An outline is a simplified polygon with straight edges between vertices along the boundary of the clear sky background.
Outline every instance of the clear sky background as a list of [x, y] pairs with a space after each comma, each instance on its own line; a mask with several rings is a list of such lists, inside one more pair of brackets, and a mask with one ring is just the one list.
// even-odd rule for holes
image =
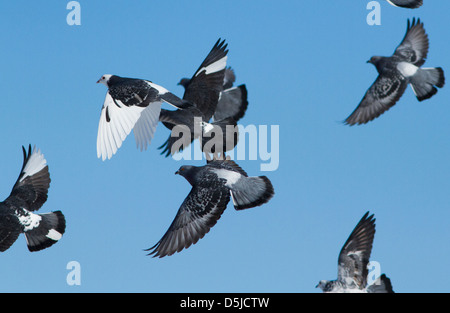
[[[396, 106], [374, 121], [364, 126], [347, 127], [342, 122], [355, 108], [377, 76], [376, 68], [365, 62], [373, 55], [391, 55], [405, 34], [407, 18], [420, 17], [431, 40], [426, 67], [442, 66], [450, 78], [450, 44], [447, 24], [450, 2], [446, 0], [426, 0], [422, 8], [415, 10], [396, 8], [381, 0], [381, 26], [369, 26], [366, 22], [368, 1], [359, 0], [273, 1], [172, 1], [81, 1], [81, 26], [69, 26], [66, 21], [68, 1], [17, 1], [0, 2], [1, 54], [0, 62], [1, 126], [0, 199], [8, 196], [22, 165], [21, 145], [37, 145], [46, 156], [52, 180], [48, 200], [39, 213], [62, 209], [67, 221], [66, 233], [57, 244], [41, 252], [29, 253], [23, 234], [12, 247], [0, 256], [0, 292], [319, 292], [315, 287], [320, 279], [336, 279], [338, 252], [365, 211], [375, 213], [377, 229], [371, 259], [380, 263], [397, 292], [449, 292], [447, 279], [450, 275], [450, 204], [450, 90], [447, 85], [431, 99], [419, 104], [410, 87]], [[237, 161], [251, 175], [267, 175], [274, 185], [276, 196], [264, 206], [238, 212], [230, 204], [220, 220], [202, 240], [180, 253], [161, 259], [148, 257], [143, 249], [153, 246], [166, 231], [191, 187], [187, 181], [173, 173], [182, 165], [203, 165], [204, 161], [177, 161], [161, 156], [157, 147], [167, 139], [169, 131], [159, 124], [152, 145], [144, 153], [137, 150], [132, 133], [111, 160], [103, 162], [96, 157], [97, 128], [106, 88], [95, 83], [103, 73], [149, 79], [182, 97], [183, 90], [177, 83], [181, 77], [191, 77], [219, 37], [226, 39], [229, 45], [228, 64], [236, 70], [238, 84], [246, 83], [249, 93], [249, 105], [246, 115], [240, 122], [244, 125], [280, 125], [279, 169], [270, 173], [260, 171], [261, 159]], [[81, 286], [69, 286], [66, 281], [69, 261], [77, 261], [81, 266]]]

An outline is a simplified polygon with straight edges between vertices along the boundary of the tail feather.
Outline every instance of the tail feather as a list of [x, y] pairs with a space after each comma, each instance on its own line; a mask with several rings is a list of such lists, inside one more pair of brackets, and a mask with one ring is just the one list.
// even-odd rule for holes
[[238, 183], [232, 188], [231, 193], [232, 199], [236, 210], [240, 210], [254, 207], [259, 206], [269, 201], [273, 197], [274, 193], [274, 189], [270, 180], [265, 176], [260, 176], [258, 177], [247, 177], [240, 179]]
[[445, 78], [443, 69], [439, 67], [436, 68], [420, 68], [415, 75], [411, 77], [411, 81], [410, 82], [416, 96], [419, 101], [422, 101], [430, 98], [438, 92], [436, 87], [441, 88], [445, 85]]
[[51, 246], [57, 242], [61, 238], [65, 231], [66, 225], [65, 218], [61, 211], [57, 211], [38, 215], [42, 218], [40, 219], [39, 226], [30, 230], [25, 232], [25, 235], [29, 251], [33, 252], [42, 250]]
[[245, 115], [248, 105], [248, 94], [247, 89], [245, 84], [236, 87], [230, 88], [222, 91], [220, 95], [219, 101], [214, 115], [214, 120], [220, 120], [229, 117], [231, 117], [238, 121]]

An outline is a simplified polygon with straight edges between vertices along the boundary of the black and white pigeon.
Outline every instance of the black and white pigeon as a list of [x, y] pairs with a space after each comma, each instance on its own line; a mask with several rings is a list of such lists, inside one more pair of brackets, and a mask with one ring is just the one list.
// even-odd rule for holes
[[338, 262], [338, 279], [331, 281], [324, 280], [320, 281], [316, 288], [321, 288], [324, 293], [394, 293], [390, 280], [384, 273], [372, 284], [367, 286], [368, 266], [374, 238], [375, 232], [375, 219], [373, 214], [369, 216], [369, 212], [367, 212], [358, 223], [344, 245], [339, 255]]
[[133, 128], [137, 146], [142, 150], [147, 148], [153, 138], [159, 119], [162, 101], [178, 108], [186, 108], [190, 106], [188, 102], [181, 99], [164, 88], [147, 80], [131, 78], [126, 78], [114, 75], [107, 74], [102, 76], [97, 82], [106, 85], [108, 89], [101, 113], [99, 124], [97, 140], [97, 156], [103, 160], [111, 158], [117, 151], [120, 147]]
[[394, 6], [413, 9], [421, 7], [423, 4], [423, 0], [387, 0], [387, 2]]
[[442, 88], [445, 83], [444, 71], [441, 67], [433, 68], [421, 68], [427, 57], [429, 46], [429, 41], [423, 25], [419, 19], [413, 19], [412, 23], [408, 19], [406, 35], [391, 57], [374, 56], [367, 62], [373, 64], [376, 68], [379, 74], [373, 85], [369, 88], [358, 107], [354, 111], [344, 122], [349, 125], [364, 124], [378, 117], [397, 103], [407, 88], [408, 84], [410, 84], [418, 100], [422, 101], [430, 98], [437, 93], [437, 88]]
[[[190, 79], [185, 78], [181, 80], [179, 84], [185, 88], [183, 99], [195, 106], [185, 110], [178, 110], [172, 111], [161, 109], [160, 120], [167, 128], [171, 130], [171, 134], [164, 144], [159, 147], [166, 157], [182, 150], [192, 143], [197, 137], [201, 140], [202, 148], [205, 153], [217, 153], [228, 151], [226, 147], [233, 148], [237, 143], [237, 132], [231, 132], [231, 129], [235, 130], [236, 120], [231, 116], [227, 116], [210, 123], [211, 119], [216, 112], [223, 86], [226, 79], [227, 45], [224, 40], [219, 39], [195, 73]], [[227, 132], [227, 125], [231, 126]], [[179, 130], [185, 130], [181, 134]], [[216, 134], [220, 132], [221, 136]]]
[[157, 244], [147, 250], [156, 257], [169, 256], [191, 246], [204, 237], [220, 218], [231, 198], [236, 210], [241, 210], [258, 206], [268, 202], [274, 196], [274, 190], [271, 182], [266, 176], [248, 177], [247, 173], [232, 160], [211, 160], [204, 166], [183, 166], [175, 173], [184, 177], [192, 186], [190, 193], [182, 204], [174, 220], [165, 234]]
[[50, 178], [47, 163], [42, 153], [34, 147], [32, 151], [30, 145], [27, 152], [22, 146], [24, 159], [22, 168], [19, 176], [8, 198], [0, 203], [0, 251], [4, 252], [15, 242], [20, 234], [24, 233], [29, 251], [33, 252], [42, 250], [51, 246], [60, 240], [65, 231], [66, 224], [64, 216], [61, 211], [56, 211], [49, 213], [37, 214], [32, 212], [39, 209], [46, 202], [48, 190], [50, 183]]

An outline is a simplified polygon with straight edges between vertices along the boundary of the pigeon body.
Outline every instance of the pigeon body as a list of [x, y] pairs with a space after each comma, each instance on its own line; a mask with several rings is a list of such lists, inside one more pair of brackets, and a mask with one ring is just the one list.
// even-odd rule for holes
[[188, 102], [181, 99], [176, 96], [163, 87], [146, 80], [131, 78], [127, 78], [108, 74], [101, 77], [97, 82], [106, 85], [108, 89], [102, 109], [99, 124], [97, 140], [97, 156], [103, 160], [111, 158], [117, 151], [120, 147], [133, 128], [137, 145], [141, 150], [146, 149], [150, 143], [154, 135], [159, 118], [162, 102], [168, 103], [178, 108], [186, 108], [190, 106]]
[[167, 157], [181, 151], [192, 143], [195, 139], [199, 139], [201, 143], [202, 151], [208, 153], [218, 154], [233, 149], [236, 145], [238, 141], [238, 130], [236, 121], [231, 117], [209, 123], [205, 121], [204, 114], [194, 106], [187, 109], [174, 111], [164, 110], [161, 111], [160, 120], [167, 128], [171, 130], [171, 134], [164, 144], [158, 148], [163, 149], [162, 153]]
[[421, 7], [423, 4], [423, 0], [387, 0], [387, 2], [394, 6], [413, 9]]
[[[236, 121], [233, 116], [225, 116], [210, 122], [221, 102], [224, 83], [229, 79], [226, 68], [227, 54], [227, 44], [219, 39], [198, 69], [190, 79], [184, 78], [178, 83], [186, 89], [183, 98], [193, 104], [194, 107], [187, 110], [178, 110], [172, 111], [166, 110], [162, 110], [160, 116], [160, 120], [167, 128], [171, 130], [171, 134], [165, 143], [160, 148], [166, 157], [180, 151], [188, 146], [196, 139], [200, 139], [203, 152], [218, 154], [233, 149], [237, 143], [237, 135]], [[235, 91], [228, 96], [230, 98], [239, 93], [243, 95], [244, 91]], [[182, 135], [178, 131], [185, 129]]]
[[32, 212], [37, 210], [46, 202], [48, 190], [50, 183], [50, 178], [47, 165], [43, 155], [35, 147], [32, 152], [29, 145], [28, 153], [23, 147], [24, 162], [19, 176], [8, 198], [0, 203], [0, 251], [4, 252], [15, 242], [21, 233], [25, 234], [28, 249], [32, 252], [41, 250], [49, 247], [57, 242], [61, 238], [65, 231], [66, 224], [64, 216], [61, 211], [39, 214]]
[[349, 125], [364, 124], [378, 117], [397, 103], [407, 88], [408, 84], [410, 84], [418, 100], [422, 101], [430, 98], [437, 93], [437, 88], [442, 88], [445, 83], [444, 71], [440, 67], [434, 68], [420, 68], [425, 62], [428, 52], [429, 44], [428, 37], [420, 20], [413, 19], [412, 23], [408, 20], [406, 36], [391, 57], [374, 56], [368, 62], [375, 66], [379, 75], [376, 80], [366, 93], [359, 105], [354, 111], [344, 122]]
[[393, 293], [392, 286], [389, 278], [382, 274], [372, 285], [367, 286], [368, 267], [375, 233], [375, 217], [367, 212], [362, 218], [354, 229], [341, 250], [338, 260], [338, 279], [331, 281], [323, 280], [316, 286], [322, 289], [326, 293]]
[[272, 184], [266, 176], [250, 177], [234, 162], [230, 160], [214, 160], [201, 167], [191, 166], [183, 166], [175, 173], [182, 176], [192, 185], [192, 189], [182, 204], [174, 220], [161, 240], [154, 246], [147, 250], [156, 257], [162, 257], [170, 255], [189, 247], [203, 237], [217, 222], [226, 208], [231, 198], [236, 210], [240, 210], [250, 208], [264, 204], [272, 198], [274, 191]]
[[[245, 84], [242, 84], [236, 87], [233, 86], [236, 79], [235, 73], [233, 69], [229, 67], [226, 67], [224, 75], [224, 80], [221, 93], [220, 93], [218, 103], [215, 111], [213, 117], [214, 120], [221, 120], [227, 118], [232, 118], [236, 121], [238, 121], [244, 116], [248, 106], [248, 92]], [[179, 85], [182, 85], [185, 89], [189, 87], [190, 81], [187, 77], [180, 80]]]

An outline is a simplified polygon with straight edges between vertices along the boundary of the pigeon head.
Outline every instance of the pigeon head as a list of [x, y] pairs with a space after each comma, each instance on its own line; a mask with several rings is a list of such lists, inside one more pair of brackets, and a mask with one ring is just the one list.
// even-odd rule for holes
[[109, 74], [106, 74], [102, 76], [97, 82], [97, 83], [101, 83], [108, 87], [108, 85], [109, 79], [113, 76]]
[[190, 79], [186, 78], [182, 78], [178, 84], [179, 85], [184, 86], [182, 87], [187, 88], [190, 82]]
[[376, 65], [382, 58], [383, 57], [377, 56], [373, 56], [366, 62], [369, 63]]
[[376, 67], [378, 72], [380, 73], [385, 66], [386, 64], [387, 58], [385, 57], [377, 56], [373, 56], [366, 62], [372, 64]]
[[185, 166], [181, 166], [178, 171], [177, 171], [174, 173], [182, 176], [192, 185], [194, 185], [196, 181], [196, 175], [198, 171], [198, 167], [194, 166], [187, 165]]
[[323, 292], [330, 292], [332, 290], [333, 286], [332, 282], [330, 281], [325, 280], [321, 280], [317, 286], [315, 287], [322, 289]]

